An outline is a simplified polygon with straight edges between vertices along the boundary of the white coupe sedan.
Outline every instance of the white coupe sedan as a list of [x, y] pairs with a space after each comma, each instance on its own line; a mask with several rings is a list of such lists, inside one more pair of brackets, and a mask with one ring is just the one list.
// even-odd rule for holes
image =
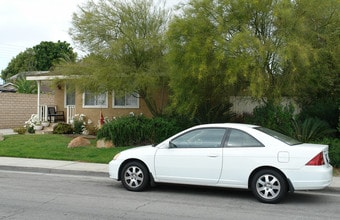
[[323, 189], [331, 183], [332, 177], [332, 167], [329, 163], [328, 149], [327, 145], [301, 143], [296, 140], [266, 128], [253, 125], [225, 123], [227, 124], [211, 124], [195, 126], [179, 133], [154, 146], [148, 146], [138, 147], [123, 151], [115, 156], [109, 164], [109, 174], [111, 178], [121, 181], [126, 189], [132, 191], [141, 191], [145, 189], [152, 183], [170, 183], [250, 189], [259, 201], [267, 203], [278, 203], [284, 198], [288, 191], [301, 190], [312, 190]]

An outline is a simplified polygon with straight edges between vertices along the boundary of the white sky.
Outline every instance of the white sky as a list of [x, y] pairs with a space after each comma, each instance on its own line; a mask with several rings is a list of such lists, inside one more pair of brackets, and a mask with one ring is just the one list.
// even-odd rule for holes
[[[77, 6], [88, 1], [86, 0], [0, 0], [0, 71], [6, 68], [12, 58], [29, 48], [39, 44], [42, 41], [50, 41], [57, 42], [58, 40], [70, 43], [74, 49], [78, 52], [68, 34], [68, 31], [71, 26], [72, 14], [77, 11]], [[183, 1], [180, 0], [166, 0], [169, 7]], [[0, 78], [0, 84], [4, 83]]]

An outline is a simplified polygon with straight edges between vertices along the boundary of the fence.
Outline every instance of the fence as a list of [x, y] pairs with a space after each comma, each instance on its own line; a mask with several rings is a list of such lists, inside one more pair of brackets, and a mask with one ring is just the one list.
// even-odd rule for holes
[[[37, 94], [30, 94], [8, 93], [0, 93], [0, 129], [13, 128], [24, 126], [24, 123], [30, 118], [32, 114], [37, 114]], [[42, 94], [40, 96], [40, 103], [46, 105], [54, 105], [54, 95]]]

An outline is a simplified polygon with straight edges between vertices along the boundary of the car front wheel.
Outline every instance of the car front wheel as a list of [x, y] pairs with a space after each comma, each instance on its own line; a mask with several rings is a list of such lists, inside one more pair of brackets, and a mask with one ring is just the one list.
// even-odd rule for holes
[[137, 161], [133, 161], [135, 162], [130, 162], [125, 165], [122, 170], [122, 174], [121, 179], [123, 185], [127, 190], [132, 191], [142, 191], [146, 189], [148, 187], [149, 183], [149, 174], [147, 168], [141, 163]]
[[258, 172], [257, 172], [252, 179], [251, 185], [251, 189], [256, 198], [260, 201], [266, 203], [277, 203], [281, 201], [285, 196], [287, 193], [287, 184], [285, 179], [281, 174], [274, 170], [262, 170]]

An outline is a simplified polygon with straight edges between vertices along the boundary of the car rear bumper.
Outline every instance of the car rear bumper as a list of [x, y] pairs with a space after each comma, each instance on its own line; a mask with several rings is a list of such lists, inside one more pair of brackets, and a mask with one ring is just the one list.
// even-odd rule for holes
[[291, 170], [287, 171], [287, 177], [291, 182], [295, 190], [314, 190], [323, 189], [330, 185], [332, 181], [333, 173], [333, 167], [331, 166], [305, 166], [305, 167], [299, 170]]

